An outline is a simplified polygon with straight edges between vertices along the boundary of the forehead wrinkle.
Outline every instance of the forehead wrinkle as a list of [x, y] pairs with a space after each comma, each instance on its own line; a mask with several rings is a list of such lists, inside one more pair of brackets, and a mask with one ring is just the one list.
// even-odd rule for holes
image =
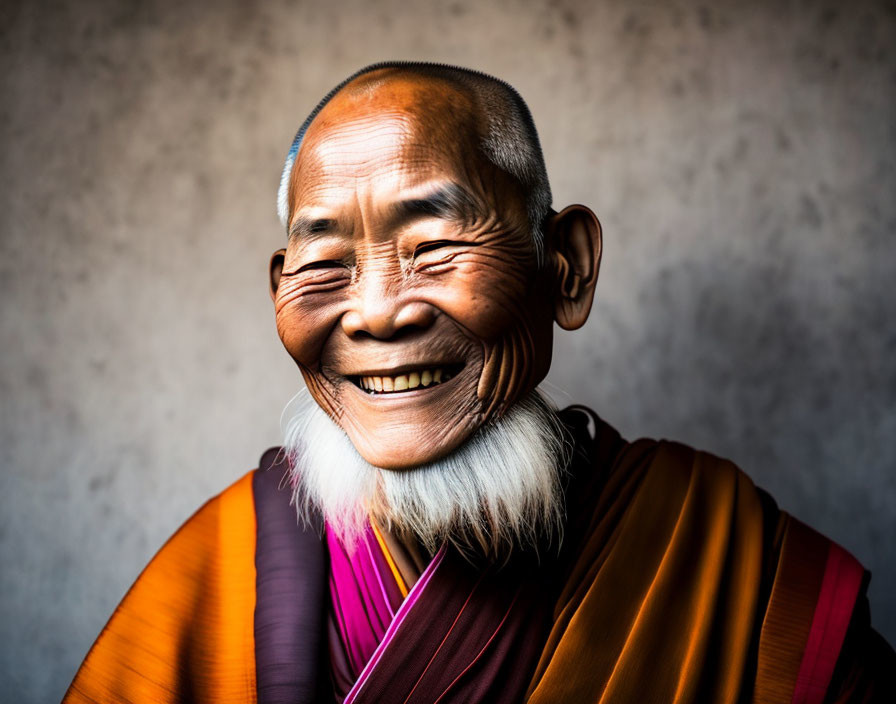
[[[411, 96], [384, 106], [377, 91], [362, 100], [335, 98], [314, 120], [305, 137], [293, 170], [292, 205], [309, 202], [342, 209], [355, 206], [361, 214], [361, 226], [369, 233], [371, 209], [408, 199], [403, 193], [427, 181], [457, 181], [475, 196], [481, 185], [470, 179], [471, 162], [478, 162], [478, 140], [469, 138], [476, 132], [474, 111], [468, 107], [468, 99], [455, 106], [444, 93], [427, 86], [424, 91], [415, 86]], [[377, 192], [388, 194], [385, 200], [377, 198]]]
[[390, 159], [376, 160], [368, 168], [356, 169], [346, 162], [329, 168], [303, 171], [298, 179], [294, 193], [296, 203], [294, 213], [314, 210], [314, 217], [364, 204], [368, 207], [392, 209], [393, 204], [432, 194], [440, 190], [447, 190], [470, 197], [468, 180], [462, 170], [456, 168], [453, 160], [439, 157], [435, 150], [424, 145], [420, 148], [412, 147]]
[[407, 129], [405, 125], [377, 125], [361, 130], [352, 124], [348, 131], [336, 127], [336, 133], [321, 139], [305, 153], [294, 169], [292, 194], [295, 208], [300, 201], [314, 200], [342, 202], [344, 198], [334, 195], [343, 190], [355, 190], [364, 185], [363, 181], [375, 178], [379, 187], [386, 188], [406, 189], [422, 179], [444, 174], [446, 170], [457, 171], [457, 161], [454, 155], [437, 144], [414, 138], [413, 130]]
[[329, 121], [321, 125], [311, 134], [307, 135], [297, 158], [297, 165], [309, 162], [309, 166], [329, 162], [352, 165], [367, 161], [381, 153], [397, 150], [409, 140], [412, 132], [410, 121], [402, 114], [380, 115], [367, 114], [355, 118], [338, 121]]
[[292, 220], [305, 219], [338, 219], [340, 212], [361, 206], [362, 201], [367, 208], [393, 209], [395, 203], [424, 196], [443, 188], [451, 188], [466, 192], [461, 186], [457, 185], [451, 177], [445, 178], [442, 170], [436, 171], [429, 159], [423, 157], [407, 160], [375, 178], [370, 178], [368, 174], [329, 175], [324, 178], [312, 178], [298, 186], [296, 196], [297, 202]]

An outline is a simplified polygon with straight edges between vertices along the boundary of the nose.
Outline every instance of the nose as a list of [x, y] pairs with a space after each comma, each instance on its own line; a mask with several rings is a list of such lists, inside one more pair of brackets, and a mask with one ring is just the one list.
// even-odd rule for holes
[[417, 300], [410, 300], [400, 294], [395, 296], [386, 288], [368, 286], [358, 298], [354, 306], [342, 316], [341, 325], [344, 332], [351, 337], [359, 337], [368, 336], [379, 339], [391, 339], [416, 330], [426, 329], [432, 324], [437, 314], [436, 310], [431, 304]]

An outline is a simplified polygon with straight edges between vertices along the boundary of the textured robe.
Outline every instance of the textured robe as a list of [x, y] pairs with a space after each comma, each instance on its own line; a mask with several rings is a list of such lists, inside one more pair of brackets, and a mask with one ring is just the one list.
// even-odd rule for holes
[[562, 548], [538, 556], [523, 550], [502, 566], [471, 563], [449, 548], [440, 549], [408, 590], [381, 536], [368, 532], [360, 559], [343, 550], [321, 524], [305, 526], [297, 522], [281, 452], [268, 450], [257, 469], [206, 504], [168, 541], [131, 588], [94, 644], [66, 695], [66, 702], [476, 702], [753, 702], [891, 701], [896, 660], [891, 649], [870, 627], [865, 592], [869, 575], [849, 553], [785, 513], [731, 463], [675, 443], [641, 440], [630, 444], [589, 412], [575, 407], [561, 414], [574, 439], [574, 456], [564, 482], [567, 518]]

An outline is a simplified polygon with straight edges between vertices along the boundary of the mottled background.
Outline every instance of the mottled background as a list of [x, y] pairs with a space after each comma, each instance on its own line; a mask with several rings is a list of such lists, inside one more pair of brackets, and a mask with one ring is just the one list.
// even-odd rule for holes
[[0, 8], [0, 139], [2, 482], [0, 486], [0, 696], [16, 702], [56, 701], [117, 601], [162, 541], [203, 501], [253, 466], [263, 449], [279, 441], [279, 413], [300, 382], [275, 333], [265, 280], [268, 256], [284, 239], [273, 208], [282, 159], [298, 123], [329, 88], [361, 65], [388, 58], [430, 59], [475, 67], [510, 80], [528, 101], [539, 125], [557, 206], [579, 201], [592, 206], [605, 224], [605, 258], [595, 311], [584, 332], [559, 335], [550, 389], [558, 401], [586, 401], [626, 434], [674, 437], [734, 459], [789, 510], [841, 542], [873, 570], [872, 607], [877, 627], [896, 642], [896, 295], [896, 149], [896, 10], [893, 2], [536, 2], [451, 0], [425, 7], [402, 0], [262, 3], [7, 2]]

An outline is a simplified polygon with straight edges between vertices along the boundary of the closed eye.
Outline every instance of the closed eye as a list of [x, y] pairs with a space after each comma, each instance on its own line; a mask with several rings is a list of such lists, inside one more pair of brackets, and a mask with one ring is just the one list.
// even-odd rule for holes
[[341, 261], [333, 260], [320, 260], [322, 261], [317, 261], [306, 264], [299, 268], [296, 273], [301, 273], [307, 271], [336, 268], [341, 268], [345, 265]]
[[422, 254], [440, 249], [442, 248], [454, 246], [475, 246], [474, 243], [468, 242], [448, 240], [435, 240], [422, 243], [416, 246], [414, 253], [415, 258]]

